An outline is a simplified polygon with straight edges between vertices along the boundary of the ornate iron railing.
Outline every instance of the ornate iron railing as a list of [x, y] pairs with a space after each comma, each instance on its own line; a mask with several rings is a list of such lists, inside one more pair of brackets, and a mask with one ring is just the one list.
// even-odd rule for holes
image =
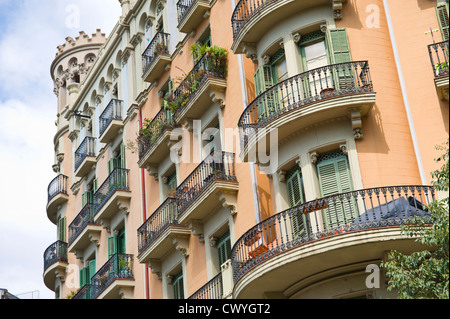
[[143, 251], [165, 228], [171, 224], [178, 224], [177, 217], [178, 219], [177, 203], [175, 198], [170, 197], [165, 200], [153, 214], [145, 221], [143, 225], [139, 227], [138, 232], [138, 251], [139, 253]]
[[94, 211], [95, 213], [94, 207], [95, 207], [93, 203], [87, 203], [80, 212], [71, 223], [68, 228], [69, 240], [69, 245], [72, 243], [88, 224], [95, 225], [101, 225], [98, 223], [93, 221]]
[[170, 107], [178, 113], [184, 108], [191, 98], [204, 82], [207, 78], [216, 78], [225, 79], [227, 71], [227, 59], [218, 59], [207, 53], [205, 53], [198, 61], [176, 89], [173, 94], [169, 104], [175, 103], [176, 107]]
[[44, 271], [48, 269], [48, 267], [55, 263], [59, 261], [66, 262], [68, 262], [67, 255], [67, 243], [66, 243], [62, 241], [57, 241], [51, 245], [45, 250], [44, 255]]
[[428, 49], [431, 63], [435, 77], [449, 76], [449, 41], [445, 41], [441, 42], [428, 45]]
[[435, 199], [435, 189], [430, 186], [393, 186], [358, 190], [317, 199], [291, 208], [275, 215], [263, 221], [250, 229], [240, 237], [232, 249], [231, 256], [234, 280], [236, 282], [250, 269], [279, 254], [306, 243], [351, 232], [360, 231], [382, 227], [397, 226], [409, 223], [413, 217], [428, 218], [427, 206], [429, 202]]
[[158, 113], [148, 125], [143, 131], [142, 129], [140, 136], [138, 137], [138, 141], [139, 159], [141, 159], [146, 153], [155, 143], [160, 136], [167, 130], [171, 130], [178, 126], [175, 122], [172, 112], [168, 110], [161, 109]]
[[129, 170], [121, 168], [115, 168], [104, 182], [98, 189], [94, 194], [94, 198], [95, 214], [99, 211], [106, 202], [112, 195], [114, 192], [120, 190], [129, 191], [129, 179], [128, 181]]
[[207, 283], [198, 290], [187, 299], [222, 299], [223, 292], [222, 277], [222, 273], [219, 273]]
[[166, 54], [170, 54], [168, 47], [169, 43], [170, 34], [161, 32], [157, 32], [152, 40], [149, 44], [146, 49], [142, 55], [143, 73], [144, 75], [150, 67], [153, 61], [160, 55]]
[[324, 66], [294, 76], [273, 86], [261, 94], [247, 106], [240, 118], [238, 125], [241, 130], [241, 147], [244, 147], [250, 137], [256, 134], [257, 130], [265, 126], [271, 121], [291, 111], [302, 107], [309, 104], [328, 99], [346, 95], [366, 93], [373, 92], [373, 88], [368, 61], [357, 61]]
[[108, 126], [114, 119], [121, 120], [122, 118], [122, 107], [123, 101], [116, 99], [112, 99], [102, 113], [99, 118], [99, 135], [101, 136], [104, 132]]
[[196, 168], [176, 189], [176, 194], [179, 216], [181, 216], [187, 207], [214, 181], [218, 180], [237, 181], [235, 173], [234, 154], [232, 153], [220, 151], [215, 151], [199, 164]]
[[180, 23], [184, 18], [187, 14], [190, 9], [197, 0], [179, 0], [177, 3], [177, 9], [178, 23]]
[[241, 29], [253, 16], [259, 12], [265, 7], [279, 0], [240, 0], [237, 4], [233, 12], [231, 21], [232, 23], [233, 35], [234, 40]]
[[76, 171], [80, 165], [87, 156], [95, 156], [95, 146], [96, 138], [92, 137], [85, 137], [85, 138], [78, 148], [75, 152], [75, 165], [74, 167]]
[[109, 259], [96, 273], [91, 279], [91, 298], [94, 299], [102, 292], [115, 280], [119, 278], [122, 279], [133, 279], [133, 255], [127, 254], [113, 254]]
[[81, 288], [72, 298], [73, 299], [81, 299], [79, 300], [87, 299], [91, 299], [91, 295], [90, 293], [91, 285], [89, 284], [87, 284], [82, 287]]
[[48, 187], [48, 201], [49, 201], [55, 196], [60, 193], [67, 194], [68, 182], [68, 177], [64, 175], [60, 174], [51, 181]]

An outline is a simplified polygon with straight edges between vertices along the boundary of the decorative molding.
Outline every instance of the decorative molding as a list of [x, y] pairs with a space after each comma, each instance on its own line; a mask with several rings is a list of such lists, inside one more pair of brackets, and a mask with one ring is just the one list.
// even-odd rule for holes
[[298, 44], [300, 42], [301, 38], [301, 34], [297, 32], [294, 34], [293, 35], [293, 39], [294, 43]]
[[189, 239], [184, 236], [174, 236], [172, 239], [176, 250], [181, 252], [185, 258], [189, 256]]
[[317, 152], [314, 152], [310, 153], [310, 159], [312, 164], [316, 164], [318, 159], [319, 155]]
[[218, 194], [219, 200], [221, 203], [222, 207], [231, 209], [230, 210], [230, 214], [233, 216], [237, 214], [237, 198], [236, 194], [233, 192], [228, 192], [220, 191]]
[[200, 242], [203, 243], [205, 242], [204, 237], [203, 223], [199, 220], [191, 220], [189, 223], [189, 228], [194, 236], [198, 236]]
[[162, 277], [161, 264], [160, 260], [156, 259], [150, 259], [148, 263], [149, 268], [150, 266], [151, 272], [151, 273], [156, 274], [159, 280], [162, 280]]

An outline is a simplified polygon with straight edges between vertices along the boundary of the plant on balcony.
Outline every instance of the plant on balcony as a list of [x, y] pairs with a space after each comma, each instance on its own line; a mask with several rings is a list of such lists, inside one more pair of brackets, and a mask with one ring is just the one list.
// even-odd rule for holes
[[[413, 219], [410, 225], [406, 225], [402, 228], [402, 232], [411, 237], [417, 237], [416, 241], [430, 248], [430, 250], [415, 252], [410, 255], [406, 255], [394, 250], [389, 253], [387, 261], [381, 264], [382, 268], [386, 269], [386, 275], [389, 280], [388, 290], [398, 289], [398, 298], [403, 299], [449, 299], [449, 197], [442, 200], [431, 202], [427, 209], [431, 214], [429, 220], [419, 219]], [[439, 146], [436, 149], [445, 150], [444, 154], [435, 161], [440, 162], [445, 162], [443, 166], [431, 174], [434, 179], [433, 184], [434, 188], [438, 191], [445, 191], [448, 195], [449, 185], [449, 158], [448, 139], [445, 147]]]
[[154, 56], [168, 52], [168, 48], [166, 44], [162, 41], [160, 43], [156, 43], [153, 52]]
[[439, 63], [435, 65], [435, 67], [436, 75], [440, 75], [441, 73], [442, 71], [442, 73], [448, 70], [448, 66], [447, 62], [441, 62], [443, 63]]

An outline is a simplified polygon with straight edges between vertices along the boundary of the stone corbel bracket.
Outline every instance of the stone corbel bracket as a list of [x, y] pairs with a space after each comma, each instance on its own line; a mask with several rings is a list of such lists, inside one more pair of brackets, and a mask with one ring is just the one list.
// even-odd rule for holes
[[204, 243], [205, 242], [204, 237], [203, 223], [199, 220], [191, 220], [189, 224], [189, 228], [194, 236], [198, 236], [199, 241], [202, 243]]
[[230, 214], [234, 217], [237, 213], [237, 197], [235, 192], [228, 192], [220, 191], [218, 194], [222, 207], [231, 209], [230, 210]]
[[225, 93], [223, 90], [219, 90], [215, 89], [210, 91], [209, 95], [213, 103], [218, 103], [220, 108], [223, 109], [225, 106]]
[[173, 243], [175, 247], [176, 250], [181, 252], [185, 258], [189, 256], [189, 238], [188, 238], [185, 236], [176, 236], [176, 235], [172, 237]]
[[161, 264], [160, 260], [156, 259], [150, 259], [149, 263], [148, 261], [148, 266], [150, 267], [151, 271], [151, 273], [156, 274], [159, 280], [162, 280], [162, 277]]
[[350, 109], [350, 116], [352, 124], [353, 133], [355, 141], [363, 138], [362, 128], [362, 124], [361, 113], [359, 109]]

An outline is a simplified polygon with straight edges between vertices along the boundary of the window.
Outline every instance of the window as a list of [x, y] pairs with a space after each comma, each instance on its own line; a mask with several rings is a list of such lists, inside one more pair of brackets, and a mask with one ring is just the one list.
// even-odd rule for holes
[[125, 230], [123, 227], [118, 233], [119, 234], [108, 237], [108, 258], [110, 258], [115, 254], [126, 254]]
[[168, 177], [168, 181], [167, 186], [168, 184], [168, 189], [169, 191], [177, 188], [177, 179], [176, 172], [173, 173], [173, 174]]
[[231, 247], [230, 234], [228, 229], [218, 240], [217, 242], [217, 246], [219, 261], [219, 266], [226, 262], [231, 256]]
[[[285, 176], [286, 180], [286, 185], [288, 193], [290, 207], [294, 207], [304, 203], [303, 179], [301, 169], [298, 165], [296, 165], [288, 171]], [[301, 212], [297, 212], [292, 215], [291, 223], [292, 223], [293, 232], [295, 236], [303, 236], [306, 231], [307, 226], [306, 216]]]
[[181, 270], [180, 272], [175, 275], [174, 275], [172, 283], [173, 284], [174, 294], [174, 299], [184, 299], [184, 294], [183, 275]]
[[94, 259], [92, 259], [87, 262], [88, 266], [81, 269], [80, 272], [80, 287], [84, 287], [83, 286], [91, 283], [91, 278], [95, 275], [96, 271], [96, 260]]
[[[321, 194], [321, 197], [326, 197], [352, 191], [353, 189], [351, 174], [347, 157], [341, 150], [336, 150], [320, 155], [316, 164]], [[333, 213], [323, 217], [328, 228], [337, 226], [343, 222], [351, 220], [354, 216], [356, 212], [354, 203], [349, 204], [347, 201], [339, 202], [328, 208], [330, 208], [328, 212], [333, 211]]]
[[58, 233], [58, 239], [59, 241], [66, 242], [66, 217], [61, 217], [58, 221], [58, 227], [57, 225]]
[[436, 7], [436, 11], [443, 41], [448, 41], [450, 36], [449, 35], [449, 22], [448, 7], [448, 3], [446, 4], [440, 5]]
[[108, 165], [108, 171], [110, 175], [114, 169], [117, 168], [126, 168], [125, 159], [125, 146], [123, 143], [120, 145], [120, 149], [118, 154], [117, 157], [114, 157], [109, 160]]

